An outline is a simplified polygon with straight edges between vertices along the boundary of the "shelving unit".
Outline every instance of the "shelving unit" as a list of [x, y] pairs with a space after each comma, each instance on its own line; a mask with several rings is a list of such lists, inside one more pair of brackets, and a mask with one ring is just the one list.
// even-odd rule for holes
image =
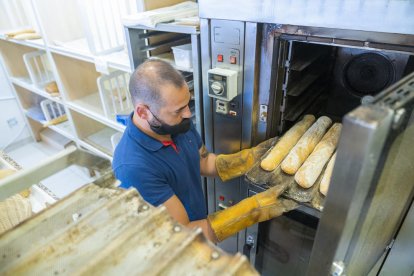
[[118, 133], [118, 131], [81, 114], [73, 110], [72, 117], [76, 130], [77, 136], [79, 139], [80, 145], [88, 149], [94, 148], [98, 153], [107, 158], [111, 160], [113, 153], [114, 149], [111, 142], [111, 136], [112, 136]]
[[[7, 16], [0, 18], [0, 52], [7, 71], [9, 81], [25, 115], [26, 122], [29, 127], [36, 142], [42, 139], [40, 133], [46, 128], [54, 133], [71, 140], [79, 147], [84, 148], [108, 159], [112, 159], [113, 149], [126, 127], [116, 121], [116, 114], [127, 115], [133, 110], [128, 91], [129, 75], [138, 64], [149, 57], [159, 58], [167, 61], [175, 66], [170, 47], [192, 42], [194, 68], [177, 68], [184, 73], [193, 93], [192, 109], [196, 115], [193, 119], [202, 134], [199, 96], [201, 85], [199, 57], [200, 49], [199, 32], [196, 27], [167, 24], [158, 24], [156, 28], [142, 30], [141, 26], [128, 33], [121, 24], [121, 16], [130, 13], [158, 8], [175, 4], [183, 0], [154, 1], [150, 0], [105, 0], [101, 1], [83, 0], [16, 0], [16, 2], [6, 4], [15, 6]], [[48, 100], [61, 105], [67, 117], [67, 121], [45, 126], [46, 120], [39, 119], [35, 114], [41, 114], [40, 102]], [[41, 35], [42, 39], [26, 40], [7, 39], [5, 35], [6, 31], [24, 28], [34, 29]], [[139, 63], [134, 56], [129, 43], [130, 35], [137, 32], [141, 38], [143, 55]], [[46, 84], [56, 81], [58, 93], [46, 92]], [[34, 73], [38, 73], [38, 68], [47, 75], [46, 82], [38, 81]], [[5, 14], [4, 3], [0, 1], [0, 17]], [[16, 18], [12, 25], [7, 23], [9, 17]], [[30, 64], [30, 58], [37, 59], [37, 63]], [[15, 8], [23, 5], [24, 9]]]

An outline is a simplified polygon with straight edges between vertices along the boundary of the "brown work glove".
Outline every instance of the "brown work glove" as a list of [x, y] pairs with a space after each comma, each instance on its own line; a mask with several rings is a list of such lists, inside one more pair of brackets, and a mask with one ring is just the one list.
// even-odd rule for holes
[[275, 186], [268, 190], [245, 199], [237, 204], [226, 209], [209, 215], [207, 218], [218, 242], [222, 241], [228, 237], [256, 223], [268, 220], [281, 215], [285, 212], [295, 209], [298, 205], [297, 203], [289, 199], [279, 198], [280, 194], [283, 193], [284, 186]]
[[243, 150], [233, 154], [221, 154], [216, 157], [215, 165], [219, 176], [222, 181], [226, 181], [240, 176], [245, 174], [261, 157], [268, 150], [274, 145], [278, 138], [274, 137], [263, 142], [252, 148]]

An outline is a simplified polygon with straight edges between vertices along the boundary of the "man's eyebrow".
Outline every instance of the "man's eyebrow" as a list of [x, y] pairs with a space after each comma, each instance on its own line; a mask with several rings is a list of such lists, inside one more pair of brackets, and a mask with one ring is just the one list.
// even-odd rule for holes
[[177, 112], [184, 110], [187, 106], [188, 106], [189, 102], [185, 105], [186, 106], [180, 107], [180, 108], [175, 111]]

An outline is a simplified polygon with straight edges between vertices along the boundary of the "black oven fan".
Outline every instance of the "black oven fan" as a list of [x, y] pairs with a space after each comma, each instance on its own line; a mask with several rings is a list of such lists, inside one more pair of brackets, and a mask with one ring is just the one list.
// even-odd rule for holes
[[345, 85], [349, 90], [350, 93], [357, 97], [363, 97], [369, 95], [374, 95], [380, 92], [394, 82], [396, 73], [394, 65], [389, 58], [379, 53], [370, 52], [356, 55], [345, 64], [343, 72], [343, 81]]

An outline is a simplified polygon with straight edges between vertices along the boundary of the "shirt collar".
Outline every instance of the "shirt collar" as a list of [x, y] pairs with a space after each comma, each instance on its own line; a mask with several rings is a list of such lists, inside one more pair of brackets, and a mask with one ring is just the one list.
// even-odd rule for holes
[[127, 124], [127, 130], [129, 135], [137, 142], [142, 146], [147, 149], [151, 151], [157, 151], [163, 147], [163, 144], [159, 141], [151, 137], [143, 132], [134, 124], [132, 119], [133, 113], [129, 116], [129, 118]]

